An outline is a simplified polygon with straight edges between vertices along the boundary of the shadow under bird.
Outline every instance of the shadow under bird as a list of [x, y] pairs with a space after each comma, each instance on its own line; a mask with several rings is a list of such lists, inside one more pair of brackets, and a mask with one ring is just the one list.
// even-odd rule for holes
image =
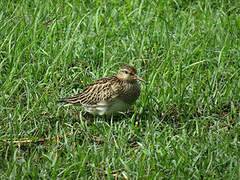
[[132, 104], [137, 100], [139, 96], [141, 91], [141, 87], [137, 80], [139, 80], [146, 83], [146, 81], [137, 75], [137, 71], [135, 67], [131, 66], [123, 66], [117, 75], [110, 76], [102, 78], [91, 84], [86, 87], [81, 93], [71, 97], [61, 99], [57, 102], [66, 102], [65, 106], [74, 105], [82, 105], [86, 111], [92, 114], [103, 115], [110, 115], [116, 112], [123, 112]]

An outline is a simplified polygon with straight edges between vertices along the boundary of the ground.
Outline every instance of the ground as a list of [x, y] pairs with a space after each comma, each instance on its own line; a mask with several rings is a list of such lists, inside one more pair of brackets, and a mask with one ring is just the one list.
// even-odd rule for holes
[[[240, 2], [225, 0], [215, 1], [136, 1], [100, 1], [96, 0], [90, 1], [37, 1], [23, 0], [21, 1], [0, 1], [0, 60], [0, 171], [0, 179], [64, 179], [106, 179], [155, 179], [240, 179], [240, 152], [239, 154], [240, 142], [239, 138], [240, 126], [240, 57]], [[87, 116], [80, 107], [64, 107], [56, 100], [79, 93], [83, 87], [99, 78], [116, 73], [125, 64], [136, 66], [139, 75], [150, 83], [142, 85], [141, 96], [128, 112], [109, 119], [103, 116]]]

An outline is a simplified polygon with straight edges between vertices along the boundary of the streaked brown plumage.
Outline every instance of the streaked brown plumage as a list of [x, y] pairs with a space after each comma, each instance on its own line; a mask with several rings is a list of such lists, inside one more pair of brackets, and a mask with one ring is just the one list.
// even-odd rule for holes
[[93, 114], [97, 114], [102, 115], [107, 114], [111, 114], [115, 112], [120, 112], [126, 110], [128, 106], [132, 104], [136, 101], [139, 96], [141, 91], [141, 87], [138, 83], [137, 80], [141, 81], [146, 82], [146, 81], [139, 77], [137, 74], [136, 68], [132, 66], [123, 66], [117, 75], [109, 76], [98, 80], [94, 83], [87, 86], [80, 94], [67, 98], [59, 100], [59, 102], [64, 102], [68, 103], [64, 106], [73, 105], [81, 105], [85, 107], [85, 110]]

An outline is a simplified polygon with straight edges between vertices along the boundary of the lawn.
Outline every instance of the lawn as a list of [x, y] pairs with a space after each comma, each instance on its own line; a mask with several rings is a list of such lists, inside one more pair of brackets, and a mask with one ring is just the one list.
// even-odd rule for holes
[[[240, 33], [240, 2], [227, 0], [211, 1], [206, 0], [198, 1], [185, 0], [177, 1], [133, 1], [100, 0], [84, 1], [71, 0], [59, 1], [43, 1], [31, 0], [7, 1], [1, 0], [0, 5], [0, 146], [0, 179], [151, 179], [240, 179], [240, 173]], [[126, 113], [107, 118], [103, 116], [90, 116], [84, 112], [81, 106], [63, 107], [57, 100], [79, 93], [85, 85], [105, 76], [116, 74], [120, 67], [127, 64], [136, 66], [138, 74], [149, 83], [142, 83], [142, 91], [139, 99]]]

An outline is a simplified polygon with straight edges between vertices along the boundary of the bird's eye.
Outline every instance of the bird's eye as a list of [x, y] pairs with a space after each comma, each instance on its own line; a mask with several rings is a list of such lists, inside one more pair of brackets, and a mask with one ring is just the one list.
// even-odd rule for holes
[[129, 74], [129, 72], [128, 71], [124, 71], [125, 74]]

